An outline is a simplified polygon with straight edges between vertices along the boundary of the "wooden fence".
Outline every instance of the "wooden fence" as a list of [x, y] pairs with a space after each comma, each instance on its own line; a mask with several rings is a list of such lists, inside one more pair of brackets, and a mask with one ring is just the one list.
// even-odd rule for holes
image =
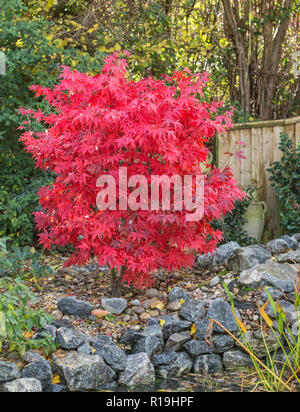
[[[269, 173], [265, 170], [270, 167], [274, 161], [280, 160], [282, 153], [278, 147], [280, 139], [280, 133], [285, 131], [294, 141], [297, 145], [300, 141], [300, 117], [282, 120], [257, 122], [241, 124], [236, 124], [232, 130], [227, 133], [219, 134], [217, 141], [217, 164], [220, 167], [227, 162], [233, 170], [236, 179], [240, 187], [254, 186], [258, 188], [258, 197], [267, 203], [266, 222], [263, 237], [264, 242], [281, 234], [279, 211], [279, 204], [269, 180]], [[226, 152], [237, 152], [237, 141], [242, 141], [246, 143], [246, 147], [241, 149], [246, 157], [241, 163], [238, 159], [231, 157], [228, 162], [228, 155], [225, 155]]]

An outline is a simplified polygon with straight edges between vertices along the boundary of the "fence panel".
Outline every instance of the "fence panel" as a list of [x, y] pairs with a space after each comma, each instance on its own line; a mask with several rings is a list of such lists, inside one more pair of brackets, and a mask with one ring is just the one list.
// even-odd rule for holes
[[[279, 211], [280, 211], [279, 204], [269, 180], [269, 174], [266, 169], [270, 167], [274, 161], [280, 160], [282, 153], [278, 148], [281, 131], [287, 133], [293, 140], [295, 145], [300, 142], [300, 117], [296, 117], [291, 119], [237, 124], [229, 132], [218, 135], [217, 140], [217, 163], [219, 167], [227, 163], [229, 164], [240, 187], [254, 186], [258, 188], [258, 193], [259, 199], [267, 202], [267, 209], [265, 227], [263, 238], [263, 242], [278, 236], [282, 233], [280, 226]], [[245, 142], [246, 146], [243, 151], [246, 158], [240, 162], [236, 159], [231, 158], [228, 163], [228, 157], [225, 152], [235, 152], [237, 148], [236, 142], [241, 140]]]

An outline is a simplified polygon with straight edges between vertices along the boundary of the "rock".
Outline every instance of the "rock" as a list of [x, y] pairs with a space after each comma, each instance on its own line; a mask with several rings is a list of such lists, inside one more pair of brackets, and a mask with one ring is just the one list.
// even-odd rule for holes
[[152, 298], [158, 297], [159, 295], [159, 293], [157, 289], [151, 288], [152, 289], [147, 289], [145, 293], [146, 296]]
[[[230, 332], [238, 332], [239, 330], [237, 323], [231, 309], [230, 305], [222, 299], [215, 299], [210, 305], [207, 314], [207, 318], [216, 320]], [[213, 331], [220, 333], [224, 333], [224, 329], [215, 323], [213, 325]], [[239, 315], [237, 309], [235, 313], [237, 317]]]
[[62, 348], [67, 349], [76, 349], [84, 343], [87, 339], [85, 335], [81, 332], [73, 328], [67, 328], [63, 327], [59, 329], [58, 328], [56, 341]]
[[203, 354], [208, 354], [213, 353], [213, 347], [209, 345], [208, 344], [205, 340], [199, 341], [201, 340], [192, 340], [184, 344], [184, 348], [189, 354], [192, 358], [195, 358]]
[[120, 338], [119, 343], [127, 346], [130, 345], [130, 346], [136, 343], [139, 338], [140, 340], [143, 336], [141, 333], [131, 329], [125, 331], [122, 337]]
[[241, 273], [239, 280], [240, 284], [253, 288], [256, 288], [260, 286], [272, 286], [279, 289], [283, 292], [289, 292], [294, 290], [294, 282], [297, 276], [297, 271], [289, 265], [284, 263], [280, 264], [272, 261], [268, 261], [263, 264], [257, 265], [251, 269], [245, 270]]
[[33, 336], [33, 339], [37, 340], [39, 339], [43, 339], [48, 336], [54, 341], [56, 340], [56, 328], [55, 326], [50, 324], [47, 324], [42, 328], [37, 329], [37, 330]]
[[272, 254], [276, 254], [283, 253], [289, 248], [288, 244], [282, 239], [276, 239], [269, 241], [266, 245], [266, 247]]
[[156, 325], [152, 326], [147, 326], [141, 333], [142, 337], [155, 336], [160, 338], [163, 339], [163, 331], [161, 326], [159, 325]]
[[[200, 341], [204, 340], [206, 335], [208, 331], [209, 324], [209, 320], [207, 316], [207, 314], [205, 318], [204, 318], [200, 321], [195, 323], [196, 328], [196, 332], [195, 335], [196, 339], [200, 340]], [[211, 305], [211, 302], [210, 303]]]
[[116, 344], [112, 342], [112, 344], [105, 344], [100, 348], [98, 345], [97, 353], [99, 353], [107, 364], [113, 369], [118, 372], [124, 370], [126, 365], [126, 360], [127, 358], [125, 352], [119, 348]]
[[120, 374], [119, 381], [120, 385], [129, 387], [147, 385], [153, 384], [155, 381], [155, 373], [154, 368], [148, 357], [147, 353], [137, 353], [139, 354], [128, 355], [125, 370]]
[[179, 301], [183, 299], [185, 301], [192, 299], [191, 295], [183, 289], [179, 287], [174, 287], [170, 292], [168, 296], [169, 303], [170, 302]]
[[[275, 302], [283, 296], [283, 292], [276, 290], [272, 288], [268, 288], [268, 291]], [[270, 299], [269, 298], [266, 292], [264, 292], [261, 297], [264, 302], [265, 302]]]
[[12, 362], [0, 361], [0, 384], [3, 383], [7, 382], [20, 378], [20, 374], [19, 369], [16, 363]]
[[180, 332], [182, 333], [177, 333], [173, 334], [169, 337], [167, 343], [166, 341], [165, 350], [167, 351], [171, 350], [176, 352], [180, 350], [185, 343], [192, 339], [190, 332]]
[[56, 327], [54, 328], [58, 329], [62, 327], [69, 328], [73, 328], [73, 325], [71, 321], [66, 319], [57, 319], [50, 324], [50, 325]]
[[[267, 354], [267, 350], [263, 339], [262, 339], [260, 330], [254, 331], [256, 332], [248, 331], [246, 332], [245, 337], [254, 354], [259, 358], [263, 357]], [[274, 334], [270, 331], [268, 335], [265, 334], [264, 337], [269, 351], [271, 352], [276, 350], [279, 346], [278, 342]], [[240, 350], [240, 347], [237, 342], [235, 344]]]
[[111, 336], [100, 334], [98, 335], [97, 335], [96, 339], [92, 342], [92, 346], [97, 350], [101, 350], [102, 346], [105, 345], [115, 345], [115, 344], [112, 339]]
[[245, 247], [236, 250], [233, 255], [229, 258], [228, 263], [228, 269], [235, 272], [240, 272], [244, 270], [248, 269], [256, 265], [263, 263], [272, 257], [271, 253], [262, 245], [253, 245]]
[[187, 320], [192, 322], [196, 322], [204, 318], [206, 313], [203, 305], [201, 301], [195, 300], [188, 300], [182, 304], [182, 306], [179, 312], [179, 316]]
[[22, 357], [25, 362], [30, 363], [39, 362], [45, 360], [40, 354], [32, 350], [27, 350]]
[[88, 318], [91, 314], [93, 307], [92, 305], [86, 302], [78, 300], [72, 297], [68, 296], [59, 300], [57, 304], [58, 308], [62, 313], [64, 315], [66, 315], [64, 314], [76, 316], [83, 319]]
[[277, 261], [280, 263], [293, 263], [300, 264], [300, 249], [297, 249], [297, 250], [286, 252], [288, 253], [283, 253], [278, 255], [277, 257]]
[[194, 363], [194, 373], [198, 373], [204, 370], [208, 373], [213, 374], [219, 372], [221, 372], [223, 369], [222, 359], [220, 355], [214, 354], [205, 354], [197, 357]]
[[20, 378], [6, 383], [0, 386], [0, 392], [23, 392], [21, 393], [28, 392], [42, 392], [42, 386], [40, 381], [34, 378]]
[[225, 352], [223, 356], [223, 363], [225, 368], [229, 368], [248, 367], [253, 367], [253, 363], [250, 356], [247, 354], [239, 350], [232, 350]]
[[298, 241], [294, 238], [287, 235], [282, 235], [280, 239], [284, 240], [288, 245], [288, 246], [290, 249], [294, 249], [294, 250], [298, 248]]
[[179, 301], [176, 301], [168, 303], [167, 308], [167, 310], [172, 311], [179, 311], [182, 305]]
[[153, 303], [154, 304], [156, 301], [157, 303], [157, 299], [146, 299], [146, 300], [142, 302], [142, 305], [144, 309], [149, 309]]
[[224, 244], [217, 248], [215, 252], [213, 252], [213, 261], [212, 263], [213, 267], [220, 266], [226, 264], [228, 260], [233, 254], [236, 250], [241, 248], [239, 244], [237, 242], [231, 241], [225, 244]]
[[218, 276], [213, 277], [210, 281], [210, 287], [214, 287], [215, 286], [220, 282], [220, 277]]
[[192, 368], [193, 364], [192, 360], [187, 353], [183, 352], [179, 352], [176, 357], [171, 363], [164, 365], [158, 366], [157, 371], [159, 376], [160, 376], [165, 379], [167, 378], [171, 378], [178, 377], [184, 374], [189, 372]]
[[89, 344], [86, 342], [85, 342], [77, 348], [77, 352], [83, 354], [87, 355], [91, 355], [93, 353], [91, 348]]
[[[284, 300], [279, 300], [278, 302], [282, 309], [283, 309], [285, 316], [286, 322], [292, 323], [296, 321], [297, 319], [297, 314], [295, 306], [291, 303]], [[278, 318], [279, 314], [276, 307], [276, 311], [274, 315], [272, 305], [268, 304], [265, 310], [268, 315], [273, 319]]]
[[141, 353], [145, 353], [149, 356], [150, 356], [160, 351], [164, 348], [164, 342], [162, 338], [154, 335], [152, 337], [151, 335], [138, 340], [137, 343], [133, 346], [132, 353], [134, 354]]
[[140, 302], [138, 299], [134, 299], [136, 300], [133, 300], [129, 303], [133, 306], [140, 306], [141, 303]]
[[163, 330], [162, 328], [164, 338], [167, 339], [173, 334], [175, 333], [184, 331], [190, 329], [191, 325], [192, 325], [190, 321], [186, 321], [182, 320], [179, 318], [175, 319], [171, 319], [163, 325]]
[[49, 385], [43, 390], [44, 392], [53, 393], [59, 393], [68, 392], [68, 389], [66, 385], [56, 384], [53, 384]]
[[102, 298], [102, 299], [101, 303], [103, 308], [111, 313], [116, 314], [120, 314], [125, 311], [125, 310], [127, 307], [127, 303], [126, 299], [120, 298]]
[[195, 268], [200, 271], [205, 271], [212, 267], [212, 258], [211, 254], [206, 255], [204, 254], [200, 255], [198, 254], [197, 253], [196, 258], [194, 265]]
[[230, 335], [224, 334], [219, 334], [221, 335], [217, 335], [213, 336], [212, 341], [213, 339], [213, 352], [216, 353], [221, 354], [228, 350], [232, 349], [234, 347], [235, 341]]
[[73, 351], [67, 353], [64, 357], [60, 358], [54, 355], [53, 368], [65, 381], [70, 391], [74, 391], [97, 390], [102, 385], [112, 382], [115, 378], [115, 372], [108, 366], [104, 362], [101, 356], [90, 355], [86, 355]]
[[178, 354], [175, 352], [171, 350], [170, 351], [166, 351], [156, 354], [154, 354], [151, 358], [153, 366], [156, 367], [163, 365], [167, 365], [174, 361], [177, 357]]
[[151, 316], [149, 313], [145, 312], [143, 313], [139, 316], [141, 320], [147, 320], [152, 317]]
[[24, 378], [34, 378], [41, 382], [43, 389], [44, 389], [49, 385], [52, 383], [53, 376], [51, 366], [49, 362], [45, 359], [30, 363], [22, 369], [21, 373], [21, 377]]
[[290, 237], [295, 240], [296, 240], [299, 245], [300, 243], [300, 233], [295, 233], [297, 234], [294, 234]]

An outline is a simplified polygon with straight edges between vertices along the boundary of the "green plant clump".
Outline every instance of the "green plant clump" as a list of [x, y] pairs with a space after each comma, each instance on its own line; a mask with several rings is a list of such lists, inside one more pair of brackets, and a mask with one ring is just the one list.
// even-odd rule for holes
[[281, 225], [287, 233], [294, 233], [300, 230], [300, 146], [295, 147], [292, 140], [285, 133], [281, 133], [279, 148], [283, 154], [280, 160], [273, 163], [271, 168], [267, 169], [271, 173], [270, 180], [275, 192], [277, 195], [280, 203], [281, 209], [280, 213]]

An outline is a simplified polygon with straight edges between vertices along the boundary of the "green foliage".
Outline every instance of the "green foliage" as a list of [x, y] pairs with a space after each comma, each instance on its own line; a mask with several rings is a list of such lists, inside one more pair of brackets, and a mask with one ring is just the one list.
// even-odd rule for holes
[[214, 228], [220, 229], [223, 233], [223, 240], [220, 244], [226, 243], [230, 241], [236, 241], [241, 246], [248, 246], [246, 245], [257, 243], [257, 240], [249, 236], [243, 228], [243, 226], [247, 221], [243, 216], [247, 209], [253, 197], [254, 189], [250, 187], [244, 191], [247, 195], [247, 199], [240, 201], [235, 202], [235, 207], [231, 214], [229, 212], [225, 215], [224, 219], [214, 222]]
[[280, 217], [282, 226], [286, 232], [291, 234], [300, 230], [300, 147], [294, 147], [293, 142], [286, 133], [281, 133], [279, 147], [283, 154], [280, 160], [273, 163], [272, 168], [266, 169], [271, 173], [270, 180], [275, 192], [277, 195], [281, 206]]
[[0, 288], [1, 292], [0, 297], [0, 350], [5, 340], [9, 342], [11, 351], [16, 350], [22, 354], [29, 349], [44, 349], [45, 353], [47, 354], [56, 349], [56, 345], [48, 334], [44, 339], [31, 339], [34, 328], [41, 328], [47, 323], [53, 321], [52, 317], [44, 312], [40, 309], [33, 309], [32, 307], [35, 303], [36, 299], [34, 295], [21, 279], [12, 279], [2, 278], [0, 281]]

